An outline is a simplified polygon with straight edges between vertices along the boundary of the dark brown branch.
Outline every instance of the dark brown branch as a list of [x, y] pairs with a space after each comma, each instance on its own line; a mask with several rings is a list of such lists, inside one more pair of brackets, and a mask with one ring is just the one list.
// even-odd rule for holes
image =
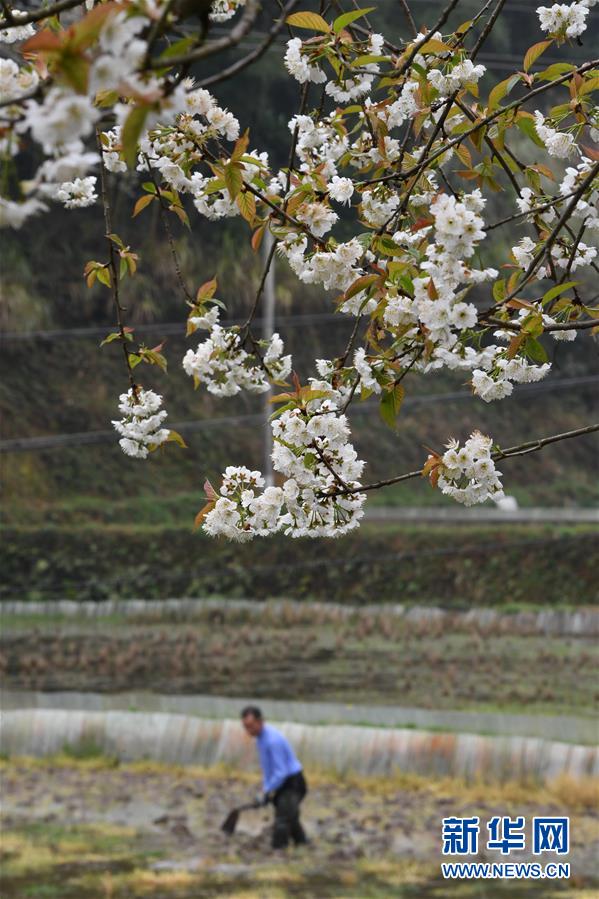
[[562, 196], [557, 197], [552, 200], [538, 206], [534, 206], [530, 210], [513, 214], [503, 219], [489, 225], [484, 226], [484, 231], [489, 231], [527, 216], [533, 216], [543, 212], [570, 198], [574, 195], [575, 190]]
[[16, 27], [46, 19], [58, 14], [63, 11], [84, 5], [85, 0], [59, 0], [55, 4], [27, 13], [19, 15], [6, 15], [5, 19], [0, 20], [0, 29], [7, 29], [12, 27]]
[[404, 172], [394, 172], [377, 178], [366, 179], [358, 184], [365, 185], [396, 180], [404, 180], [415, 175], [419, 175], [437, 159], [453, 147], [462, 142], [478, 130], [499, 118], [505, 113], [513, 111], [553, 87], [570, 79], [576, 74], [581, 74], [599, 65], [599, 58], [587, 62], [557, 78], [530, 91], [525, 95], [498, 109], [476, 122], [473, 127], [451, 139], [447, 141], [429, 157], [422, 160], [411, 168]]
[[286, 6], [282, 9], [280, 18], [272, 25], [266, 37], [260, 45], [256, 49], [225, 69], [210, 76], [200, 81], [197, 86], [205, 88], [228, 79], [232, 77], [251, 65], [262, 57], [272, 44], [278, 35], [285, 26], [287, 17], [296, 6], [299, 0], [288, 0]]
[[153, 69], [161, 69], [191, 64], [204, 58], [214, 55], [239, 44], [252, 28], [259, 12], [259, 5], [258, 0], [248, 0], [243, 14], [235, 26], [223, 37], [206, 43], [194, 50], [180, 56], [168, 57], [163, 59], [159, 57], [151, 60], [146, 68]]
[[[501, 460], [523, 455], [539, 450], [545, 446], [562, 440], [569, 439], [599, 431], [599, 422], [582, 428], [517, 445], [503, 450], [499, 450], [491, 455], [494, 460]], [[340, 490], [322, 494], [329, 497], [339, 495], [356, 494], [378, 489], [421, 476], [423, 475], [423, 468], [402, 475], [347, 490]]]
[[148, 156], [144, 153], [144, 158], [147, 165], [151, 181], [155, 188], [159, 203], [160, 216], [166, 233], [177, 279], [185, 297], [191, 303], [193, 303], [193, 296], [190, 292], [186, 284], [181, 268], [171, 228], [168, 219], [166, 203], [159, 184], [149, 160]]
[[413, 33], [414, 37], [418, 37], [418, 30], [409, 6], [407, 0], [399, 0], [400, 4], [402, 8], [409, 25]]
[[471, 61], [474, 61], [478, 55], [493, 28], [502, 9], [505, 4], [506, 0], [499, 0], [485, 27], [479, 36], [473, 49], [470, 54]]
[[99, 130], [96, 134], [100, 163], [100, 174], [101, 200], [104, 214], [105, 236], [109, 250], [109, 268], [113, 301], [115, 307], [118, 329], [131, 389], [136, 398], [138, 389], [133, 373], [127, 345], [127, 337], [123, 320], [123, 308], [120, 303], [119, 286], [119, 266], [117, 265], [115, 249], [112, 237], [111, 209], [109, 204], [106, 180], [106, 171], [104, 163], [104, 151]]
[[[554, 332], [568, 330], [588, 330], [599, 326], [599, 319], [591, 319], [580, 322], [576, 321], [572, 322], [562, 322], [549, 325], [543, 327], [543, 332]], [[521, 330], [522, 326], [516, 322], [506, 321], [490, 316], [484, 316], [484, 322], [492, 325], [517, 332]]]
[[511, 299], [530, 281], [546, 254], [550, 258], [550, 252], [562, 228], [568, 221], [575, 210], [579, 200], [599, 172], [599, 162], [597, 162], [572, 194], [570, 201], [560, 216], [551, 233], [541, 248], [535, 255], [519, 283], [509, 295], [499, 304], [492, 308], [497, 308]]
[[241, 328], [246, 331], [246, 337], [257, 310], [260, 298], [263, 292], [272, 263], [277, 245], [277, 241], [273, 239], [264, 267], [262, 274], [251, 309], [246, 320]]

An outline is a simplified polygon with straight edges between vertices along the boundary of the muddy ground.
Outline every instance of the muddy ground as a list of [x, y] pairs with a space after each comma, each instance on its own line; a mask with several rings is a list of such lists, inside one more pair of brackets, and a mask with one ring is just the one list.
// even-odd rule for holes
[[120, 621], [20, 627], [5, 619], [0, 644], [0, 669], [6, 689], [65, 690], [108, 692], [141, 689], [165, 693], [238, 695], [243, 683], [243, 694], [276, 699], [308, 699], [400, 705], [426, 708], [485, 709], [589, 715], [599, 704], [598, 670], [599, 644], [595, 638], [530, 636], [462, 630], [449, 631], [429, 622], [416, 627], [391, 617], [380, 619], [335, 622], [314, 620], [255, 622], [208, 620], [186, 624], [171, 623], [136, 625]]
[[[595, 861], [599, 842], [597, 796], [589, 785], [563, 782], [546, 789], [508, 785], [493, 788], [469, 787], [454, 781], [427, 781], [414, 777], [341, 781], [314, 772], [302, 815], [312, 844], [274, 855], [269, 847], [270, 809], [247, 813], [230, 839], [218, 829], [229, 808], [252, 797], [258, 778], [225, 771], [169, 767], [148, 763], [123, 765], [101, 758], [81, 760], [64, 757], [47, 760], [14, 760], [2, 762], [2, 896], [6, 899], [146, 899], [326, 899], [333, 896], [348, 899], [440, 899], [444, 897], [574, 897], [588, 899], [598, 895], [599, 875]], [[510, 884], [443, 882], [440, 877], [440, 829], [443, 816], [478, 814], [485, 823], [493, 814], [532, 815], [566, 813], [571, 815], [571, 882]], [[493, 852], [483, 849], [480, 859], [498, 860]], [[531, 857], [519, 852], [517, 860]]]

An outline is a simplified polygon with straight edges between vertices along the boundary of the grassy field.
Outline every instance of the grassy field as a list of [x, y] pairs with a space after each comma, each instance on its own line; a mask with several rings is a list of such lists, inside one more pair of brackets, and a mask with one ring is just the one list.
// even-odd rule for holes
[[186, 623], [131, 624], [117, 618], [96, 622], [5, 619], [0, 640], [0, 667], [5, 688], [112, 692], [139, 689], [161, 692], [239, 696], [240, 692], [260, 698], [335, 701], [409, 706], [440, 709], [500, 710], [533, 713], [590, 715], [598, 707], [599, 695], [597, 680], [599, 645], [595, 638], [505, 634], [498, 628], [485, 632], [470, 626], [452, 629], [434, 621], [413, 623], [389, 615], [361, 616], [337, 621], [321, 612], [292, 613], [253, 621], [242, 614], [224, 617], [217, 609], [198, 621]]
[[[597, 784], [561, 781], [542, 789], [508, 784], [494, 788], [465, 785], [458, 781], [433, 781], [402, 775], [384, 779], [333, 778], [321, 772], [309, 772], [310, 790], [302, 815], [312, 844], [273, 856], [269, 846], [270, 810], [246, 813], [232, 838], [225, 837], [218, 829], [229, 808], [251, 796], [258, 778], [220, 769], [181, 768], [147, 763], [120, 765], [102, 757], [79, 760], [64, 756], [46, 760], [16, 759], [0, 763], [3, 783], [2, 895], [7, 899], [143, 899], [284, 899], [342, 899], [413, 899], [530, 897], [591, 899], [598, 882], [592, 847], [599, 834], [596, 810]], [[483, 822], [495, 814], [570, 814], [572, 880], [549, 886], [521, 883], [516, 886], [458, 882], [450, 886], [439, 877], [441, 818], [449, 814], [479, 814]], [[484, 850], [481, 859], [494, 860], [492, 852]]]
[[214, 540], [188, 527], [114, 523], [89, 526], [81, 524], [27, 528], [5, 527], [0, 552], [2, 573], [1, 598], [41, 600], [48, 598], [90, 599], [141, 597], [152, 599], [219, 595], [235, 597], [317, 599], [350, 603], [385, 602], [440, 605], [461, 608], [473, 605], [501, 607], [519, 602], [542, 606], [588, 605], [599, 600], [599, 581], [595, 559], [597, 528], [591, 525], [423, 524], [368, 524], [340, 539], [292, 540], [280, 535], [243, 544]]

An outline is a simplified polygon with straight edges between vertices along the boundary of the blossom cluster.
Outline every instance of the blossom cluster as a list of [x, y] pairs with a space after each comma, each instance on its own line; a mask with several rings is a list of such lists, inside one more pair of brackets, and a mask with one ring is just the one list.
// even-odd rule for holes
[[575, 38], [580, 36], [587, 28], [586, 20], [590, 9], [595, 4], [596, 0], [580, 0], [569, 4], [556, 3], [549, 7], [542, 6], [537, 8], [541, 29], [553, 36], [565, 38]]
[[[26, 40], [35, 34], [35, 26], [31, 23], [26, 23], [22, 25], [18, 25], [8, 28], [0, 29], [0, 43], [12, 44]], [[28, 13], [24, 11], [11, 8], [11, 17], [16, 22]]]
[[131, 388], [119, 397], [119, 410], [124, 417], [120, 420], [113, 420], [112, 424], [117, 432], [121, 437], [119, 444], [124, 453], [134, 458], [145, 459], [151, 451], [169, 439], [170, 431], [162, 427], [163, 423], [167, 416], [166, 410], [162, 409], [162, 397], [151, 390], [139, 387], [135, 390]]
[[269, 389], [269, 379], [283, 381], [288, 377], [291, 371], [291, 355], [283, 355], [285, 345], [276, 332], [266, 341], [254, 341], [253, 352], [249, 353], [244, 349], [242, 336], [238, 327], [225, 328], [218, 323], [220, 310], [214, 305], [205, 315], [191, 316], [189, 321], [196, 327], [210, 330], [209, 337], [198, 345], [196, 350], [189, 349], [183, 359], [183, 369], [198, 383], [205, 383], [207, 390], [217, 396], [234, 396], [244, 389], [252, 393], [263, 393]]
[[4, 103], [11, 101], [17, 102], [20, 97], [36, 88], [39, 82], [39, 77], [35, 69], [19, 66], [13, 59], [3, 58], [0, 61], [0, 101]]
[[359, 492], [359, 482], [364, 464], [349, 441], [350, 431], [346, 416], [339, 411], [340, 393], [334, 390], [324, 381], [313, 380], [302, 406], [286, 409], [272, 421], [273, 443], [273, 467], [283, 478], [282, 486], [270, 486], [260, 492], [265, 482], [260, 472], [251, 472], [244, 468], [228, 467], [224, 473], [219, 498], [206, 516], [203, 527], [208, 534], [243, 541], [280, 531], [291, 537], [337, 537], [357, 527], [363, 515], [364, 494]]
[[572, 134], [567, 132], [561, 132], [547, 125], [545, 118], [541, 112], [537, 110], [535, 113], [535, 128], [539, 137], [544, 144], [550, 156], [562, 159], [567, 159], [577, 152], [577, 148]]
[[97, 199], [97, 195], [95, 189], [97, 180], [95, 176], [89, 176], [84, 178], [76, 178], [72, 181], [68, 181], [61, 183], [55, 194], [57, 200], [63, 203], [66, 209], [81, 208], [86, 207], [94, 204]]
[[452, 440], [447, 445], [447, 449], [434, 469], [437, 485], [441, 492], [468, 506], [484, 502], [489, 499], [501, 499], [504, 495], [500, 478], [501, 472], [497, 471], [491, 454], [492, 446], [492, 439], [475, 430], [461, 448], [458, 441]]
[[[226, 469], [219, 499], [206, 517], [205, 530], [245, 540], [277, 529], [291, 535], [336, 535], [356, 526], [362, 513], [361, 463], [351, 443], [345, 411], [354, 399], [377, 395], [384, 410], [403, 390], [405, 374], [450, 370], [465, 372], [476, 396], [486, 402], [511, 395], [516, 383], [538, 381], [551, 369], [538, 338], [545, 327], [579, 316], [568, 296], [540, 303], [537, 282], [548, 277], [567, 282], [570, 275], [597, 263], [598, 183], [591, 183], [594, 150], [584, 150], [599, 134], [599, 115], [590, 98], [597, 75], [588, 67], [567, 81], [551, 65], [546, 73], [518, 73], [484, 98], [486, 68], [470, 56], [464, 34], [422, 33], [399, 48], [342, 16], [330, 24], [314, 14], [295, 25], [317, 32], [304, 40], [295, 36], [287, 43], [283, 64], [308, 97], [308, 85], [318, 84], [319, 107], [310, 111], [305, 101], [288, 123], [293, 150], [289, 167], [277, 168], [263, 148], [252, 145], [237, 116], [187, 76], [182, 63], [156, 65], [162, 38], [150, 46], [156, 23], [177, 33], [177, 4], [165, 8], [164, 0], [132, 0], [127, 4], [98, 4], [71, 24], [24, 45], [22, 63], [0, 60], [0, 88], [5, 102], [0, 154], [9, 164], [23, 146], [29, 163], [43, 155], [40, 165], [11, 195], [0, 196], [0, 225], [19, 226], [54, 200], [73, 210], [97, 202], [95, 167], [101, 163], [111, 174], [138, 176], [147, 195], [135, 208], [136, 215], [157, 198], [185, 221], [193, 210], [211, 222], [241, 215], [252, 232], [254, 249], [267, 231], [299, 282], [334, 291], [337, 312], [357, 318], [349, 346], [338, 360], [316, 360], [317, 378], [273, 419], [273, 465], [283, 483], [265, 488], [261, 474], [242, 467]], [[204, 329], [208, 336], [183, 356], [184, 371], [218, 397], [262, 392], [290, 375], [291, 361], [278, 334], [258, 341], [247, 327], [224, 327], [217, 306], [205, 298], [193, 307], [188, 330]], [[470, 502], [499, 491], [485, 438], [474, 434], [464, 448], [448, 447], [438, 485], [459, 500]], [[125, 451], [140, 458], [166, 438], [159, 396], [140, 389], [126, 395], [123, 421], [115, 423]], [[522, 228], [510, 241], [512, 256], [496, 269], [486, 265], [488, 235], [502, 222], [486, 224], [484, 189], [501, 190], [513, 157], [518, 168], [510, 184], [521, 184], [513, 218]], [[551, 38], [534, 50], [581, 36], [596, 0], [580, 0], [537, 9], [541, 30]], [[550, 86], [553, 77], [572, 101], [532, 114], [520, 109], [531, 93], [519, 90], [515, 110], [502, 114], [503, 97], [519, 83]], [[535, 153], [566, 163], [556, 196], [544, 192], [554, 173], [538, 161], [520, 168], [507, 143], [512, 124], [535, 144]], [[246, 0], [215, 0], [208, 15], [214, 23], [229, 20]], [[0, 32], [0, 41], [29, 39], [37, 28], [26, 24]], [[547, 249], [548, 236], [577, 191], [576, 207], [568, 211], [575, 228], [559, 228]], [[550, 332], [555, 340], [572, 340], [578, 331], [564, 327]], [[100, 154], [92, 145], [105, 121]], [[465, 460], [462, 467], [450, 464], [454, 452]], [[488, 116], [493, 122], [482, 130], [475, 123]]]
[[213, 0], [210, 7], [209, 20], [220, 23], [228, 20], [233, 17], [240, 8], [245, 5], [246, 0]]

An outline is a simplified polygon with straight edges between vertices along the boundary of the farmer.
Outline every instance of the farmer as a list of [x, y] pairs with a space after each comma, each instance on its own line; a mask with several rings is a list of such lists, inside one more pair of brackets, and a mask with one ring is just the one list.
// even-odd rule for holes
[[307, 787], [302, 768], [289, 743], [282, 733], [264, 722], [261, 710], [255, 706], [248, 706], [241, 711], [242, 724], [248, 734], [256, 739], [260, 763], [263, 774], [263, 793], [257, 797], [257, 801], [261, 806], [273, 801], [275, 812], [272, 845], [274, 849], [286, 848], [290, 837], [296, 845], [308, 842], [299, 818], [300, 804], [307, 792]]

